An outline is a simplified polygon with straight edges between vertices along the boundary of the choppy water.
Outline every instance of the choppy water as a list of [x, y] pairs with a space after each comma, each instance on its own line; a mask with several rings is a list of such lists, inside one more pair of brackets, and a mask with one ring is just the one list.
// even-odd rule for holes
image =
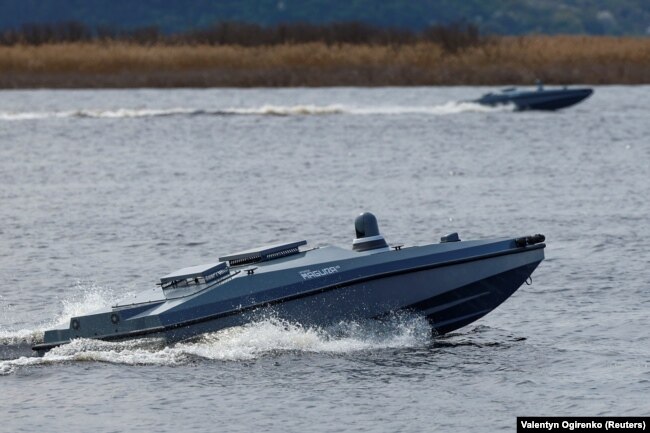
[[[650, 227], [650, 87], [598, 87], [592, 99], [559, 113], [515, 112], [456, 102], [480, 96], [486, 89], [476, 88], [70, 91], [0, 91], [0, 369], [1, 430], [12, 431], [430, 431], [513, 431], [517, 415], [647, 415], [650, 410], [650, 257], [646, 232]], [[78, 341], [37, 358], [20, 356], [48, 327], [147, 287], [168, 271], [259, 244], [307, 237], [312, 245], [350, 245], [355, 214], [363, 210], [375, 211], [387, 241], [411, 244], [434, 242], [445, 232], [458, 231], [463, 239], [544, 233], [548, 238], [547, 259], [535, 273], [533, 286], [525, 286], [492, 314], [452, 335], [433, 339], [422, 317], [401, 314], [384, 323], [342, 323], [328, 329], [308, 329], [272, 318], [169, 347], [155, 340], [120, 343]]]

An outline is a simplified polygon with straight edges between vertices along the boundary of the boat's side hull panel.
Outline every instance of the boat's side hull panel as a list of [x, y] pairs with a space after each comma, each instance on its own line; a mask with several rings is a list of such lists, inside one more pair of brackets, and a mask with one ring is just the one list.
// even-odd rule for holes
[[[410, 310], [424, 314], [438, 333], [445, 333], [461, 327], [478, 319], [499, 305], [520, 287], [544, 258], [544, 244], [531, 247], [504, 250], [499, 253], [492, 253], [423, 266], [405, 267], [382, 273], [375, 272], [348, 280], [335, 280], [337, 273], [323, 277], [323, 283], [328, 277], [333, 279], [329, 284], [316, 285], [303, 291], [286, 290], [286, 295], [269, 297], [260, 301], [263, 292], [233, 307], [225, 308], [219, 302], [203, 302], [200, 311], [182, 300], [170, 301], [184, 307], [180, 309], [172, 308], [157, 314], [157, 304], [126, 320], [122, 311], [104, 312], [73, 319], [77, 326], [70, 329], [47, 331], [44, 344], [35, 346], [35, 350], [45, 350], [78, 337], [118, 340], [139, 337], [163, 337], [170, 342], [180, 341], [197, 335], [247, 323], [257, 318], [271, 315], [275, 317], [309, 326], [327, 326], [341, 320], [359, 320], [377, 318], [390, 312]], [[253, 280], [241, 279], [242, 284]]]
[[576, 104], [587, 98], [593, 93], [592, 89], [571, 89], [567, 90], [560, 90], [536, 92], [526, 92], [519, 94], [510, 95], [506, 94], [500, 94], [485, 96], [475, 102], [485, 105], [495, 106], [499, 105], [514, 104], [517, 110], [556, 110], [568, 107]]
[[477, 320], [501, 304], [527, 280], [543, 258], [543, 249], [522, 253], [495, 257], [485, 260], [414, 272], [351, 285], [309, 295], [242, 314], [228, 316], [167, 331], [166, 338], [170, 341], [177, 341], [197, 335], [247, 323], [253, 320], [270, 316], [307, 326], [326, 326], [344, 318], [348, 320], [361, 320], [381, 317], [388, 311], [409, 310], [422, 313], [427, 317], [436, 331], [441, 334], [452, 331]]

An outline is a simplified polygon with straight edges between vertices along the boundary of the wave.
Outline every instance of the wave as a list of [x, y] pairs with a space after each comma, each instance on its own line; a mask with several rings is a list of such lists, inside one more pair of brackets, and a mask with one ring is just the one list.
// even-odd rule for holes
[[242, 361], [289, 352], [344, 354], [358, 351], [422, 346], [430, 341], [431, 329], [426, 319], [420, 316], [406, 313], [394, 315], [382, 321], [342, 322], [327, 328], [309, 327], [272, 317], [265, 318], [243, 326], [225, 329], [214, 333], [204, 335], [192, 341], [167, 346], [162, 339], [142, 339], [119, 342], [108, 342], [86, 339], [77, 339], [66, 345], [52, 349], [42, 357], [22, 356], [0, 362], [0, 375], [10, 374], [22, 367], [56, 364], [64, 362], [102, 362], [127, 365], [161, 365], [170, 366], [187, 364], [197, 360]]
[[451, 101], [441, 105], [429, 106], [381, 106], [369, 108], [356, 108], [351, 110], [351, 114], [375, 114], [382, 115], [417, 114], [440, 115], [447, 115], [476, 112], [480, 113], [484, 113], [508, 111], [514, 111], [514, 105], [487, 106], [473, 102], [461, 102]]
[[388, 106], [356, 107], [340, 105], [306, 105], [284, 106], [265, 105], [260, 107], [244, 108], [205, 109], [181, 108], [157, 109], [134, 109], [130, 108], [108, 109], [86, 109], [62, 111], [22, 112], [0, 112], [0, 120], [11, 121], [37, 120], [71, 118], [110, 119], [121, 119], [151, 117], [182, 116], [235, 116], [239, 115], [266, 116], [298, 116], [347, 114], [352, 115], [394, 115], [411, 114], [442, 115], [457, 114], [469, 112], [479, 112], [512, 111], [514, 107], [506, 105], [497, 107], [490, 107], [471, 102], [453, 102], [432, 106]]
[[45, 330], [66, 325], [72, 316], [76, 316], [90, 313], [113, 303], [117, 300], [116, 296], [112, 290], [92, 284], [85, 284], [79, 281], [71, 291], [73, 295], [67, 299], [61, 300], [61, 312], [53, 318], [45, 321], [37, 325], [32, 329], [20, 328], [0, 328], [0, 347], [6, 347], [16, 345], [30, 345], [43, 341], [43, 334]]

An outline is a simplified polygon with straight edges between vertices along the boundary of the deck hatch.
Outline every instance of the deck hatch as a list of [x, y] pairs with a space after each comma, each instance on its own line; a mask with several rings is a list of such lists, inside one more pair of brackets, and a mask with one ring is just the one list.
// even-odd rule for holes
[[219, 258], [220, 261], [228, 261], [230, 266], [239, 266], [264, 261], [272, 260], [296, 254], [299, 252], [299, 247], [307, 244], [306, 240], [303, 240], [294, 242], [264, 246], [224, 256]]
[[171, 285], [176, 285], [182, 282], [193, 282], [197, 284], [205, 283], [220, 277], [229, 273], [229, 272], [226, 262], [217, 262], [219, 263], [204, 264], [180, 269], [164, 276], [160, 279], [162, 287], [165, 288]]

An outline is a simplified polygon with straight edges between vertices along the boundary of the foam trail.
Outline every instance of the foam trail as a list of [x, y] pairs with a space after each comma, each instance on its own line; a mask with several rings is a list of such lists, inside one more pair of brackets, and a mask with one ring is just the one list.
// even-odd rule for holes
[[206, 109], [180, 108], [158, 109], [134, 109], [124, 108], [108, 110], [94, 109], [86, 109], [67, 111], [39, 112], [0, 112], [0, 120], [12, 121], [66, 118], [120, 119], [175, 116], [217, 116], [240, 115], [266, 115], [279, 116], [302, 115], [322, 115], [343, 113], [342, 107], [336, 105], [322, 106], [309, 105], [283, 106], [265, 105], [261, 107], [244, 108]]
[[58, 118], [65, 118], [74, 117], [79, 112], [75, 111], [53, 111], [51, 112], [0, 112], [0, 120], [13, 121], [32, 120], [36, 120]]
[[340, 105], [327, 105], [323, 106], [309, 105], [283, 106], [264, 105], [264, 106], [257, 108], [232, 108], [223, 110], [223, 114], [244, 115], [273, 115], [277, 116], [316, 115], [321, 115], [344, 114], [348, 112], [344, 106]]
[[[34, 343], [43, 342], [44, 330], [63, 326], [67, 326], [70, 317], [87, 314], [113, 303], [116, 299], [112, 291], [93, 284], [87, 285], [78, 282], [73, 291], [73, 297], [61, 301], [62, 311], [52, 319], [37, 324], [32, 329], [0, 326], [0, 360], [14, 360], [24, 358], [33, 358], [36, 354], [31, 349]], [[9, 363], [0, 362], [0, 374], [8, 368]], [[16, 362], [29, 364], [37, 361], [29, 361], [24, 360]]]
[[86, 109], [63, 111], [37, 112], [0, 112], [0, 120], [9, 121], [17, 121], [71, 118], [108, 119], [120, 119], [175, 116], [226, 116], [243, 115], [266, 116], [311, 116], [343, 114], [356, 115], [392, 115], [409, 114], [442, 115], [457, 114], [469, 112], [489, 112], [512, 111], [514, 107], [507, 105], [496, 107], [490, 107], [471, 102], [452, 102], [440, 105], [428, 106], [383, 106], [362, 107], [346, 106], [337, 104], [320, 106], [316, 105], [302, 105], [286, 106], [264, 105], [260, 107], [242, 108], [207, 109], [185, 108], [151, 109], [133, 109], [129, 108], [109, 109]]
[[397, 314], [383, 321], [343, 322], [328, 328], [306, 327], [271, 317], [239, 327], [230, 328], [202, 336], [193, 341], [166, 346], [162, 340], [143, 339], [120, 342], [106, 342], [97, 340], [77, 339], [66, 345], [52, 349], [41, 358], [27, 357], [0, 361], [0, 375], [10, 374], [20, 368], [38, 365], [47, 365], [65, 362], [102, 362], [127, 365], [183, 365], [197, 359], [227, 361], [249, 360], [285, 352], [295, 352], [341, 354], [359, 351], [414, 347], [426, 344], [432, 332], [425, 318], [415, 315]]
[[[71, 291], [74, 294], [70, 297], [61, 301], [62, 307], [62, 311], [52, 320], [41, 328], [48, 329], [53, 327], [67, 324], [71, 317], [87, 314], [113, 304], [118, 300], [114, 291], [110, 289], [94, 284], [77, 283]], [[120, 294], [120, 297], [125, 297], [130, 294]]]
[[441, 105], [429, 106], [382, 106], [367, 108], [358, 108], [350, 110], [352, 114], [388, 115], [411, 114], [447, 115], [474, 112], [479, 112], [487, 113], [491, 112], [514, 111], [514, 105], [502, 105], [493, 107], [479, 104], [474, 102], [461, 102], [451, 101]]
[[67, 324], [71, 317], [90, 313], [115, 302], [115, 294], [110, 290], [93, 284], [89, 285], [79, 283], [70, 291], [73, 293], [72, 297], [61, 301], [62, 311], [52, 319], [36, 325], [33, 329], [4, 327], [0, 327], [0, 346], [7, 346], [37, 343], [43, 341], [43, 334], [45, 330]]

